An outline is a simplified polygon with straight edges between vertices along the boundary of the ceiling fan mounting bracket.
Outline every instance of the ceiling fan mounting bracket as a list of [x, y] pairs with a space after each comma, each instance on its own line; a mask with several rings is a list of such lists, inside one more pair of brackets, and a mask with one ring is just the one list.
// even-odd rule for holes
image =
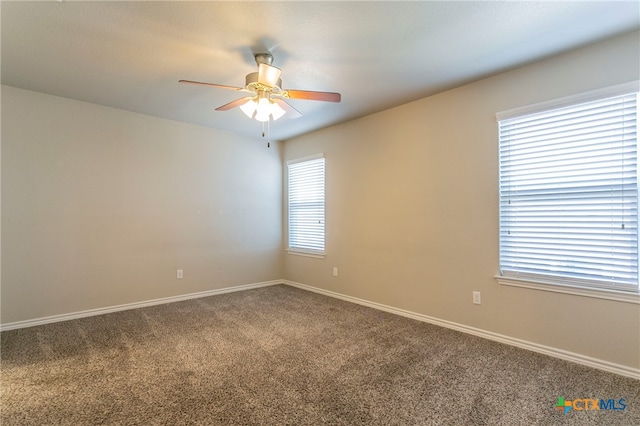
[[262, 63], [266, 64], [267, 65], [272, 65], [273, 61], [273, 57], [271, 54], [267, 53], [259, 53], [254, 55], [255, 61], [258, 66]]

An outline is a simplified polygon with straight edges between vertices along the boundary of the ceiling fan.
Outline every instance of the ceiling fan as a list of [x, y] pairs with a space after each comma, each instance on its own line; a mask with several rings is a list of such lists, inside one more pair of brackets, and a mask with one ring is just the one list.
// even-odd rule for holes
[[267, 122], [271, 119], [276, 120], [286, 113], [291, 118], [296, 118], [303, 115], [297, 110], [284, 100], [288, 99], [311, 100], [329, 102], [341, 102], [341, 93], [285, 89], [282, 89], [281, 70], [273, 65], [273, 56], [267, 52], [253, 55], [258, 66], [258, 71], [246, 75], [246, 83], [244, 87], [238, 87], [209, 83], [187, 80], [179, 80], [180, 83], [199, 85], [234, 90], [249, 93], [245, 97], [238, 99], [216, 108], [217, 111], [224, 111], [239, 107], [249, 117], [261, 122]]

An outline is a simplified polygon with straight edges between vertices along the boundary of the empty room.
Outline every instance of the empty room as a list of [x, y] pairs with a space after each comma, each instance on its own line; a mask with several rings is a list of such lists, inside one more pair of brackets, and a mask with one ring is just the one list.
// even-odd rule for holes
[[637, 1], [195, 2], [191, 1], [0, 1], [1, 73], [0, 422], [4, 425], [457, 425], [640, 425], [640, 290], [638, 276], [638, 129], [640, 80], [640, 5]]

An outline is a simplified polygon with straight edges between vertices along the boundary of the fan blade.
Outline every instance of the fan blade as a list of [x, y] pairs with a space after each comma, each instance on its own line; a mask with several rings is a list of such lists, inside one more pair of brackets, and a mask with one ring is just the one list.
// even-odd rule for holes
[[275, 87], [280, 79], [281, 71], [279, 68], [263, 63], [259, 63], [258, 81], [259, 83], [270, 87]]
[[216, 111], [224, 111], [237, 107], [241, 106], [248, 102], [253, 98], [251, 97], [245, 97], [233, 101], [221, 106], [217, 108], [216, 107]]
[[341, 97], [340, 93], [328, 92], [307, 91], [299, 90], [286, 90], [287, 96], [290, 99], [314, 100], [318, 101], [333, 102], [341, 102]]
[[183, 83], [196, 85], [200, 85], [219, 88], [235, 90], [243, 90], [244, 88], [223, 85], [210, 83], [200, 82], [188, 80], [179, 80], [179, 83]]
[[288, 118], [293, 119], [301, 117], [302, 115], [299, 111], [282, 99], [271, 99], [274, 101], [285, 111]]

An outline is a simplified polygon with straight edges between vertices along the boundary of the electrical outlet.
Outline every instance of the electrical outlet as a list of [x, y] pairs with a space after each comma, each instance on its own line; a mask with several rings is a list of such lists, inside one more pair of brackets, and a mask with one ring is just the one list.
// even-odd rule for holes
[[333, 276], [336, 277], [338, 276], [338, 269], [337, 267], [333, 267]]
[[182, 279], [183, 277], [183, 269], [177, 269], [177, 273], [176, 275], [177, 279]]
[[476, 291], [474, 291], [473, 294], [473, 303], [476, 304], [481, 304], [481, 296], [480, 292]]

